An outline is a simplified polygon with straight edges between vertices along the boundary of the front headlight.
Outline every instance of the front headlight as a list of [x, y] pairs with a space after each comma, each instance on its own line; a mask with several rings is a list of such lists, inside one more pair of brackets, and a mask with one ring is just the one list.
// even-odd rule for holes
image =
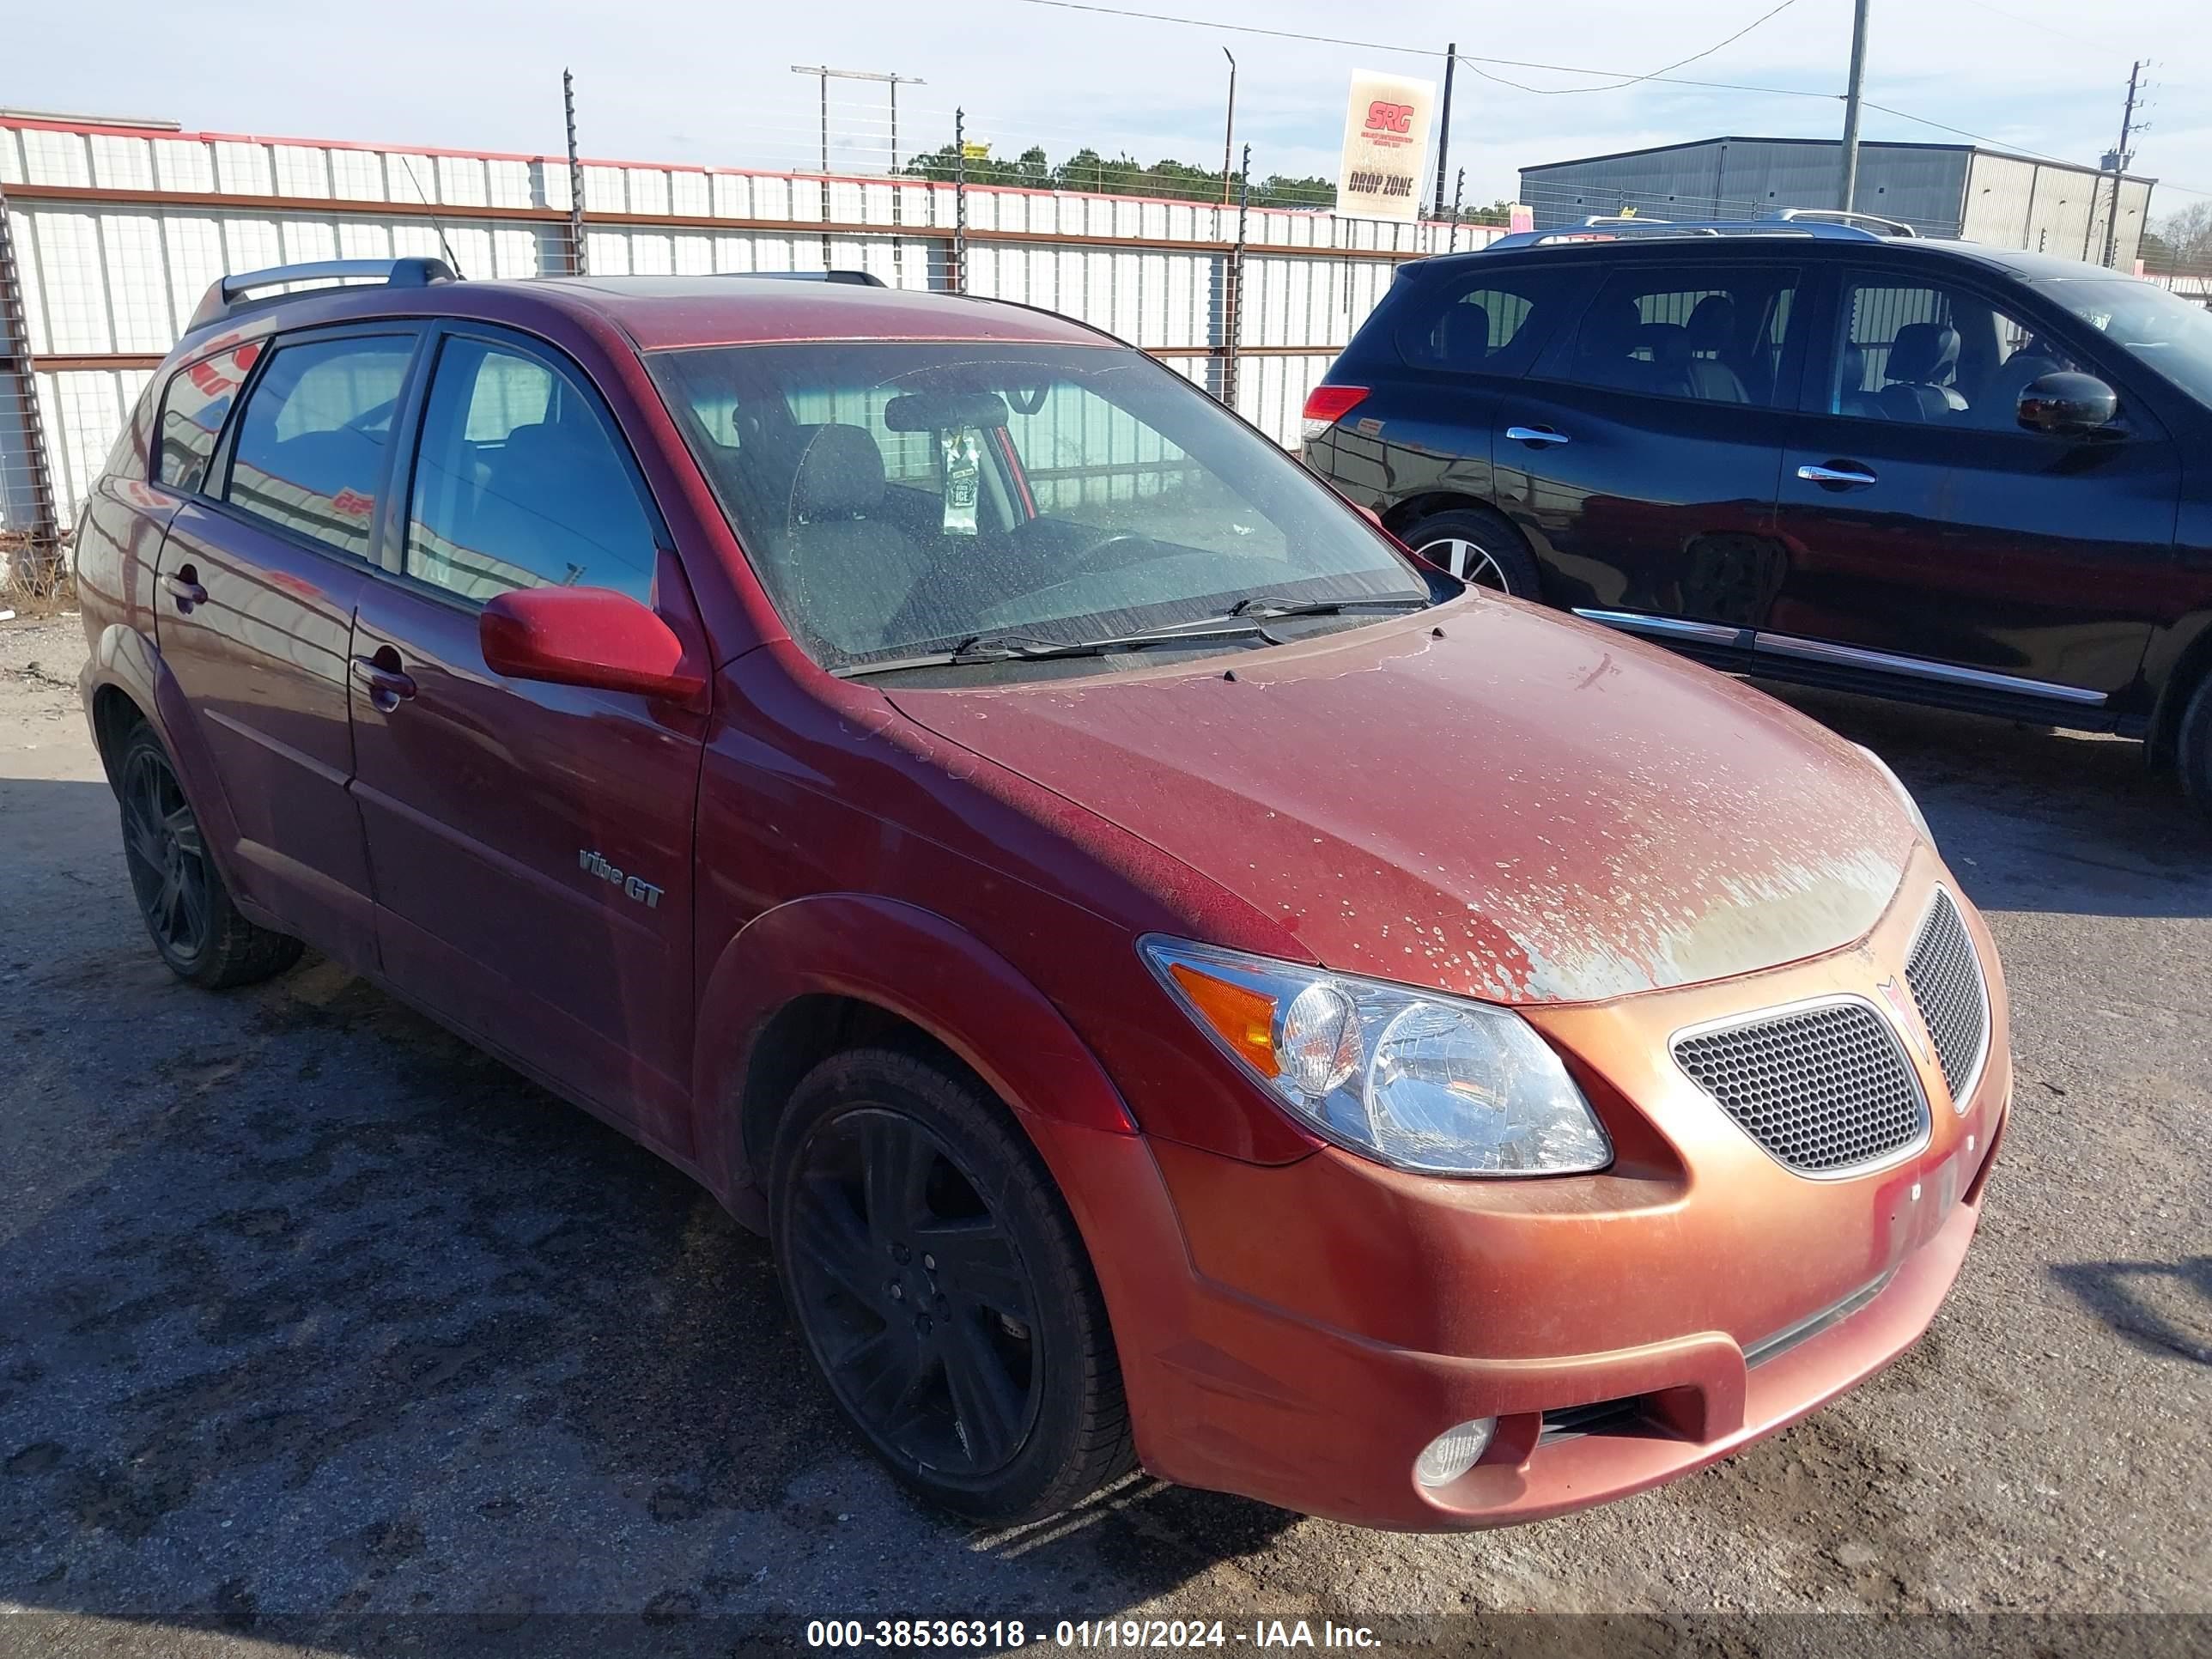
[[1863, 744], [1856, 744], [1859, 750], [1885, 777], [1915, 825], [1920, 836], [1932, 848], [1935, 845], [1934, 838], [1924, 817], [1915, 799], [1890, 766], [1872, 749]]
[[1589, 1172], [1611, 1163], [1610, 1142], [1556, 1054], [1517, 1015], [1491, 1006], [1154, 935], [1139, 946], [1170, 994], [1251, 1075], [1324, 1137], [1401, 1170], [1455, 1176], [1521, 1176]]

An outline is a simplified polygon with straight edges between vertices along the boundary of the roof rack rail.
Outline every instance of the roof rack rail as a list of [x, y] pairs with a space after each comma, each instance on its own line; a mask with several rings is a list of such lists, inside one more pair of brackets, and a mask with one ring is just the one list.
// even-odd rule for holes
[[1559, 244], [1626, 240], [1661, 240], [1742, 236], [1795, 236], [1821, 240], [1876, 241], [1888, 239], [1863, 226], [1834, 223], [1811, 218], [1741, 220], [1680, 222], [1629, 217], [1594, 219], [1583, 226], [1510, 234], [1491, 242], [1478, 252], [1491, 252]]
[[835, 268], [822, 270], [738, 271], [720, 273], [726, 276], [781, 280], [823, 282], [828, 283], [883, 288], [888, 286], [879, 276], [861, 269]]
[[1863, 212], [1824, 209], [1783, 208], [1767, 210], [1758, 216], [1761, 220], [1806, 224], [1815, 223], [1844, 226], [1864, 229], [1883, 237], [1918, 238], [1919, 231], [1905, 221]]
[[416, 288], [457, 280], [453, 270], [440, 258], [412, 257], [391, 259], [347, 259], [286, 265], [220, 277], [210, 289], [187, 325], [187, 332], [237, 314], [302, 296], [289, 293], [264, 294], [252, 298], [255, 290], [289, 287], [295, 283]]

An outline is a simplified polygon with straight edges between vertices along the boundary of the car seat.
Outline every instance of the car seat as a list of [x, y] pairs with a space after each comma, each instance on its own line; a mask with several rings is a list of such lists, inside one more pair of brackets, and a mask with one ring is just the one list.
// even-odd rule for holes
[[865, 428], [830, 422], [814, 428], [802, 449], [791, 485], [786, 538], [779, 562], [802, 629], [847, 653], [861, 654], [889, 644], [884, 631], [927, 572], [927, 562], [906, 533], [895, 524], [874, 516], [883, 507], [886, 483], [881, 450]]
[[1890, 349], [1878, 400], [1883, 414], [1893, 419], [1923, 422], [1943, 419], [1968, 407], [1966, 398], [1949, 384], [1955, 371], [1961, 341], [1956, 330], [1946, 323], [1915, 322], [1899, 327]]
[[1711, 294], [1698, 301], [1686, 324], [1686, 346], [1690, 355], [1686, 372], [1690, 395], [1706, 400], [1740, 403], [1751, 401], [1739, 374], [1723, 359], [1735, 345], [1735, 307], [1728, 295]]

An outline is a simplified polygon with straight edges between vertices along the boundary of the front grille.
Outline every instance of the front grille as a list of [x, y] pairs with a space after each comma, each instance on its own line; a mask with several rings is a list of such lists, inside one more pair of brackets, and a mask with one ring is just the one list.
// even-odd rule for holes
[[1823, 1176], [1860, 1168], [1906, 1150], [1924, 1139], [1929, 1127], [1926, 1104], [1893, 1028], [1870, 1004], [1853, 999], [1822, 1002], [1676, 1037], [1672, 1048], [1678, 1064], [1771, 1157], [1800, 1173]]
[[1911, 950], [1905, 975], [1912, 997], [1933, 1040], [1940, 1066], [1956, 1106], [1962, 1109], [1984, 1061], [1990, 1037], [1990, 1007], [1972, 943], [1953, 900], [1939, 888]]

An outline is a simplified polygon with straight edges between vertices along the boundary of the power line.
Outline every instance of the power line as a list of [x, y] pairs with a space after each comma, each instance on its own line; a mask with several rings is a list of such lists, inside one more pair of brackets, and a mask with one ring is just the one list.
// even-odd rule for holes
[[1570, 95], [1582, 93], [1614, 91], [1643, 82], [1667, 78], [1672, 71], [1707, 58], [1747, 35], [1794, 4], [1797, 0], [1781, 0], [1779, 3], [1714, 45], [1645, 74], [1632, 76], [1598, 86], [1559, 88], [1522, 88], [1538, 95]]

